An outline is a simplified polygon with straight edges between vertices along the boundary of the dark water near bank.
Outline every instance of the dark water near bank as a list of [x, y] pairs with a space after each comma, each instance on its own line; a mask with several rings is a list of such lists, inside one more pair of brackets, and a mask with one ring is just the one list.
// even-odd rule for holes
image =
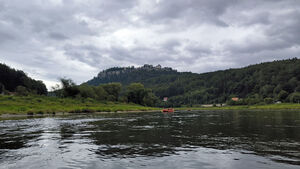
[[212, 169], [216, 168], [229, 169], [239, 168], [248, 169], [258, 168], [267, 169], [300, 168], [300, 112], [220, 112], [199, 111], [201, 112], [180, 112], [172, 114], [152, 113], [141, 113], [94, 115], [82, 115], [62, 117], [32, 118], [13, 120], [0, 120], [0, 168], [103, 168], [112, 168], [116, 169], [123, 168], [197, 168]]

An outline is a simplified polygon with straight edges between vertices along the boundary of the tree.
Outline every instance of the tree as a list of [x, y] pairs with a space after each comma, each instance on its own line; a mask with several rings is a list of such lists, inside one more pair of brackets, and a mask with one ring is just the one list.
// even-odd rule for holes
[[[138, 68], [120, 68], [120, 67], [108, 69], [101, 72], [93, 79], [86, 83], [93, 85], [105, 84], [112, 82], [119, 82], [126, 86], [138, 82], [144, 85], [144, 88], [148, 88], [152, 89], [153, 93], [161, 99], [164, 97], [169, 97], [169, 103], [173, 105], [192, 104], [204, 104], [225, 102], [225, 101], [230, 99], [231, 94], [248, 101], [240, 103], [242, 104], [253, 104], [262, 103], [265, 98], [272, 98], [274, 101], [279, 99], [283, 101], [290, 101], [289, 94], [296, 92], [300, 92], [300, 59], [295, 59], [290, 59], [257, 64], [238, 69], [231, 69], [200, 74], [187, 72], [178, 72], [175, 70], [162, 68], [158, 69], [148, 65]], [[143, 103], [139, 98], [134, 101], [136, 102]], [[258, 97], [250, 98], [254, 95], [258, 95]], [[110, 94], [109, 94], [111, 99], [115, 98]], [[203, 93], [196, 93], [200, 91]]]
[[272, 104], [273, 103], [273, 99], [268, 97], [269, 98], [265, 98], [264, 101], [266, 104]]
[[273, 94], [273, 92], [274, 86], [268, 85], [266, 85], [261, 88], [260, 89], [260, 93], [262, 97], [265, 97], [270, 96], [270, 98]]
[[295, 88], [295, 92], [300, 92], [300, 84]]
[[273, 93], [277, 95], [278, 93], [279, 95], [279, 93], [282, 89], [281, 85], [279, 84], [274, 88]]
[[284, 101], [288, 96], [288, 92], [287, 92], [283, 90], [281, 90], [278, 95], [278, 99], [282, 101]]
[[53, 94], [57, 97], [63, 97], [63, 92], [60, 85], [59, 84], [55, 84], [57, 85], [51, 87], [52, 92], [50, 93], [55, 93]]
[[290, 102], [296, 103], [300, 103], [300, 92], [295, 92], [293, 93], [292, 93], [290, 98]]
[[128, 102], [132, 102], [137, 104], [141, 104], [143, 103], [143, 99], [146, 93], [145, 90], [144, 85], [140, 83], [134, 83], [130, 84], [127, 88], [127, 98]]
[[13, 69], [6, 65], [0, 63], [0, 81], [7, 91], [12, 92], [17, 90], [15, 89], [19, 86], [21, 86], [25, 87], [28, 92], [36, 94], [43, 95], [47, 94], [47, 89], [45, 85], [42, 81], [39, 81], [32, 79], [26, 75], [23, 71]]
[[139, 83], [131, 83], [127, 88], [127, 100], [128, 102], [132, 102], [138, 104], [148, 106], [154, 106], [155, 104], [158, 100], [158, 98], [153, 94], [151, 89], [149, 89], [145, 88], [143, 84]]
[[62, 91], [62, 96], [65, 97], [74, 97], [78, 94], [80, 93], [80, 92], [77, 86], [76, 85], [71, 79], [61, 78], [60, 81], [61, 81], [62, 89], [63, 93]]
[[102, 86], [98, 86], [93, 88], [96, 95], [96, 99], [99, 100], [106, 100], [108, 96], [108, 93], [104, 90]]
[[110, 84], [106, 84], [102, 85], [103, 89], [107, 92], [109, 100], [112, 101], [118, 101], [119, 96], [121, 89], [122, 86], [121, 83], [108, 83]]
[[23, 86], [18, 86], [16, 89], [16, 91], [17, 95], [24, 96], [28, 96], [29, 93], [27, 89]]
[[84, 84], [82, 85], [81, 85], [78, 87], [80, 96], [84, 98], [96, 98], [97, 96], [95, 92], [96, 91], [94, 91], [92, 86], [89, 86], [85, 84]]
[[151, 92], [153, 91], [150, 92], [149, 90], [145, 96], [144, 95], [143, 101], [143, 105], [148, 106], [153, 106], [157, 103], [159, 99]]
[[42, 95], [46, 95], [48, 92], [45, 84], [41, 81], [36, 81], [35, 84], [34, 82], [32, 87], [34, 91], [35, 90], [37, 94]]
[[5, 88], [3, 84], [1, 82], [0, 84], [0, 94], [4, 93]]

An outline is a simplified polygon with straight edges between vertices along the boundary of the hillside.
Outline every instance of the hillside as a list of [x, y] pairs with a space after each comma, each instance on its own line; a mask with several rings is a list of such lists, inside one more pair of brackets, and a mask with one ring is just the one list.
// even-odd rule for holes
[[167, 75], [176, 75], [181, 74], [171, 68], [163, 68], [159, 65], [155, 66], [150, 65], [146, 65], [137, 68], [133, 67], [116, 67], [105, 70], [101, 72], [95, 77], [91, 80], [87, 82], [87, 84], [92, 85], [96, 85], [114, 82], [119, 82], [123, 84], [123, 85], [127, 85], [134, 82], [140, 82], [144, 81], [148, 79], [166, 76]]
[[17, 92], [15, 91], [20, 90], [24, 93], [31, 92], [29, 93], [42, 94], [47, 94], [47, 89], [45, 85], [42, 81], [38, 81], [33, 79], [29, 77], [22, 71], [13, 69], [6, 65], [0, 63], [0, 93], [5, 92]]
[[279, 100], [285, 102], [291, 102], [296, 101], [293, 96], [297, 95], [300, 90], [300, 59], [294, 58], [292, 59], [269, 62], [249, 66], [237, 69], [231, 69], [220, 71], [199, 74], [187, 72], [178, 72], [170, 68], [163, 68], [159, 66], [145, 65], [139, 68], [130, 67], [126, 68], [113, 68], [105, 70], [99, 73], [97, 77], [87, 82], [87, 84], [96, 85], [113, 82], [119, 82], [125, 85], [127, 85], [133, 82], [139, 82], [152, 89], [157, 96], [161, 98], [165, 97], [169, 97], [169, 104], [174, 105], [172, 106], [187, 104], [223, 103], [234, 97], [245, 98], [249, 99], [246, 101], [255, 103], [267, 99], [274, 101]]

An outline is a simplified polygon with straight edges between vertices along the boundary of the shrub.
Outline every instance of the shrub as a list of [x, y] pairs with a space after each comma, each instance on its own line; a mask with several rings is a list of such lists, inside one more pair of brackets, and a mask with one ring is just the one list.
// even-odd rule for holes
[[278, 99], [282, 101], [284, 101], [288, 96], [288, 92], [287, 92], [283, 90], [281, 90], [278, 95]]
[[18, 86], [16, 89], [16, 91], [17, 95], [22, 96], [28, 96], [29, 93], [27, 89], [23, 86]]
[[266, 104], [271, 104], [275, 101], [271, 98], [265, 98], [264, 101]]
[[295, 92], [293, 93], [289, 96], [290, 102], [296, 103], [300, 103], [300, 92]]

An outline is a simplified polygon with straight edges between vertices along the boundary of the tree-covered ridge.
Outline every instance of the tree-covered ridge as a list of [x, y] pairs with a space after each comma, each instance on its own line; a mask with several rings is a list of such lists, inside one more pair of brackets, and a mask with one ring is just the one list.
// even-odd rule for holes
[[91, 80], [87, 82], [87, 84], [96, 86], [100, 84], [102, 84], [114, 82], [119, 82], [123, 84], [123, 85], [127, 85], [131, 83], [145, 81], [146, 79], [153, 78], [165, 75], [170, 75], [179, 73], [177, 71], [167, 67], [163, 68], [160, 65], [154, 66], [146, 64], [144, 66], [136, 68], [132, 66], [133, 67], [116, 67], [105, 70], [101, 72], [95, 77]]
[[0, 93], [7, 92], [5, 91], [12, 92], [20, 92], [24, 94], [28, 93], [41, 94], [39, 95], [46, 94], [47, 94], [47, 89], [45, 85], [42, 81], [37, 81], [29, 77], [22, 71], [13, 69], [6, 65], [0, 63]]
[[[161, 98], [165, 97], [169, 97], [169, 101], [168, 103], [174, 106], [179, 106], [185, 104], [223, 103], [234, 97], [243, 98], [243, 104], [254, 104], [263, 101], [268, 101], [297, 102], [300, 90], [300, 59], [294, 58], [292, 59], [269, 62], [249, 66], [237, 69], [231, 69], [220, 71], [199, 74], [186, 72], [178, 72], [172, 69], [169, 71], [162, 69], [154, 69], [154, 66], [150, 65], [151, 69], [131, 68], [127, 71], [128, 68], [117, 68], [109, 69], [100, 73], [97, 77], [86, 83], [93, 85], [97, 85], [110, 82], [119, 82], [125, 85], [135, 82], [143, 83], [145, 87], [152, 89], [156, 96]], [[119, 71], [121, 73], [115, 73]]]

